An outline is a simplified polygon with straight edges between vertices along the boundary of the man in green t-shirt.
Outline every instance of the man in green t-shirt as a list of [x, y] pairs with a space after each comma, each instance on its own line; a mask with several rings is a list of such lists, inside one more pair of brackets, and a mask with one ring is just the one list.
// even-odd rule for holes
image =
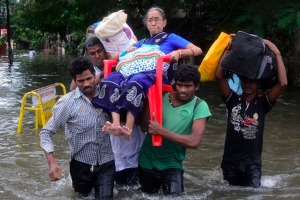
[[[163, 96], [163, 127], [158, 122], [153, 114], [154, 121], [150, 121], [148, 132], [141, 149], [138, 162], [139, 166], [139, 177], [142, 188], [142, 191], [149, 193], [157, 193], [162, 185], [164, 194], [180, 193], [183, 192], [183, 174], [182, 163], [185, 157], [186, 152], [186, 148], [192, 148], [196, 149], [199, 145], [205, 131], [206, 123], [211, 116], [207, 103], [195, 96], [195, 92], [199, 89], [200, 81], [200, 74], [194, 66], [190, 65], [180, 65], [174, 77], [175, 81], [176, 91], [169, 93], [165, 93]], [[162, 146], [152, 146], [152, 138], [151, 134], [163, 136]]]

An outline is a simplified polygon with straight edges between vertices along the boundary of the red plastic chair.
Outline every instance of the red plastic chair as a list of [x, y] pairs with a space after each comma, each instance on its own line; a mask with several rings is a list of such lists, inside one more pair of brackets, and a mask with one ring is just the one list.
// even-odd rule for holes
[[[157, 119], [160, 125], [162, 125], [162, 92], [165, 91], [169, 92], [173, 91], [171, 85], [162, 84], [163, 72], [163, 63], [165, 62], [169, 62], [170, 64], [170, 56], [160, 56], [157, 61], [156, 76], [156, 80], [154, 84], [149, 89], [147, 95], [149, 103], [150, 113], [150, 119], [153, 120], [152, 112], [153, 113], [155, 113]], [[117, 65], [118, 61], [116, 60], [104, 60], [104, 78], [108, 76], [113, 66]], [[162, 144], [162, 136], [158, 135], [152, 135], [152, 142], [153, 146], [161, 146]]]

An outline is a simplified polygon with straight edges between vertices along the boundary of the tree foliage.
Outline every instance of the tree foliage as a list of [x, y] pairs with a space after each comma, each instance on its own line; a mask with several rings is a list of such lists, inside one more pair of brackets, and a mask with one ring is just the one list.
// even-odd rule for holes
[[[43, 39], [47, 34], [54, 35], [58, 32], [65, 39], [66, 34], [72, 34], [77, 45], [84, 40], [86, 28], [90, 25], [101, 20], [110, 13], [120, 10], [124, 10], [128, 15], [127, 22], [131, 27], [139, 39], [148, 37], [149, 33], [145, 28], [142, 22], [142, 19], [147, 9], [154, 5], [160, 6], [165, 10], [168, 22], [165, 31], [176, 33], [186, 38], [202, 48], [205, 53], [221, 31], [228, 33], [234, 33], [240, 30], [270, 39], [278, 44], [284, 55], [291, 55], [300, 57], [297, 53], [297, 48], [292, 48], [293, 46], [300, 45], [297, 41], [297, 36], [300, 29], [300, 4], [299, 0], [285, 0], [284, 2], [276, 0], [254, 0], [250, 1], [242, 0], [144, 0], [113, 0], [109, 1], [99, 0], [87, 0], [83, 1], [77, 0], [22, 0], [18, 3], [14, 4], [12, 12], [14, 33], [13, 38], [21, 40], [34, 40]], [[185, 17], [178, 17], [178, 13], [182, 13]]]

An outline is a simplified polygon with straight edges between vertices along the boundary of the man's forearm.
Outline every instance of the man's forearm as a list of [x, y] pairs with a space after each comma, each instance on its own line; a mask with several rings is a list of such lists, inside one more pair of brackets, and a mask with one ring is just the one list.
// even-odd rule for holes
[[163, 127], [160, 127], [158, 131], [157, 131], [159, 136], [160, 134], [161, 136], [166, 138], [170, 140], [176, 144], [184, 147], [191, 148], [197, 148], [199, 144], [198, 140], [192, 135], [182, 135], [171, 131]]

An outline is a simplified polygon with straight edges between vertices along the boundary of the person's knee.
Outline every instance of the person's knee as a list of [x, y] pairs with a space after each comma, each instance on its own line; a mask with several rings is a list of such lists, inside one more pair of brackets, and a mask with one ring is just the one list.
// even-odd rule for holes
[[145, 168], [139, 167], [138, 174], [139, 172], [139, 179], [140, 181], [142, 193], [143, 192], [151, 194], [157, 194], [161, 186], [161, 182], [159, 177], [155, 176], [153, 170], [143, 169]]
[[261, 164], [252, 164], [254, 165], [250, 165], [249, 170], [249, 177], [250, 181], [249, 186], [256, 188], [261, 186]]
[[168, 169], [170, 170], [166, 170], [166, 172], [164, 176], [163, 177], [163, 181], [162, 179], [163, 185], [163, 193], [166, 194], [174, 194], [178, 193], [178, 194], [183, 192], [184, 191], [183, 182], [183, 171], [179, 169]]
[[180, 182], [173, 182], [167, 183], [163, 185], [163, 193], [166, 194], [179, 194], [183, 192], [184, 190], [183, 184], [180, 180]]

